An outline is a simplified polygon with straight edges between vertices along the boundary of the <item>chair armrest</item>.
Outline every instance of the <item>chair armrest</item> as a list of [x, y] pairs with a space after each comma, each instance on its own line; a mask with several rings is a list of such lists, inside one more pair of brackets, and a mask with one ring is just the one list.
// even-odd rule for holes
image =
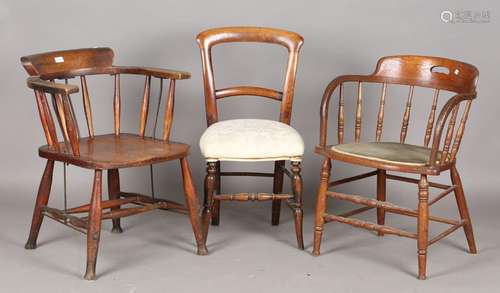
[[116, 73], [133, 74], [152, 76], [159, 78], [168, 79], [189, 79], [192, 75], [188, 72], [180, 71], [165, 69], [149, 67], [124, 66], [112, 66], [118, 72]]
[[438, 160], [437, 155], [438, 157], [439, 151], [440, 143], [442, 139], [442, 134], [447, 120], [450, 114], [457, 105], [462, 102], [468, 100], [472, 100], [476, 98], [476, 93], [461, 94], [458, 94], [449, 99], [445, 104], [441, 110], [438, 117], [434, 134], [431, 148], [431, 152], [429, 160], [431, 166], [435, 167]]
[[73, 93], [77, 93], [79, 90], [78, 86], [73, 85], [56, 83], [49, 81], [43, 80], [37, 76], [32, 76], [27, 79], [27, 84], [29, 88], [36, 90], [42, 91], [46, 93], [68, 95]]
[[327, 143], [327, 138], [328, 116], [328, 112], [330, 100], [331, 97], [336, 88], [344, 82], [363, 81], [374, 81], [376, 78], [371, 75], [343, 75], [337, 77], [330, 82], [325, 89], [322, 100], [321, 104], [320, 115], [321, 115], [320, 122], [320, 146], [325, 146]]

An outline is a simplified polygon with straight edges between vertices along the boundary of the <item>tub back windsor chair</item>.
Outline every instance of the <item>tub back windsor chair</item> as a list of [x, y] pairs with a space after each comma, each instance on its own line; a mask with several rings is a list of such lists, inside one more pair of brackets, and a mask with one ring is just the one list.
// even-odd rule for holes
[[[314, 238], [314, 254], [319, 255], [323, 227], [326, 222], [338, 222], [375, 231], [380, 235], [390, 234], [417, 239], [419, 268], [418, 276], [421, 280], [426, 278], [426, 262], [428, 246], [440, 240], [463, 226], [471, 254], [476, 252], [476, 245], [474, 240], [471, 222], [460, 177], [456, 167], [456, 161], [472, 102], [476, 97], [476, 85], [479, 71], [472, 65], [457, 61], [443, 58], [419, 56], [388, 56], [380, 59], [373, 74], [369, 75], [345, 75], [335, 78], [327, 87], [324, 93], [321, 108], [320, 142], [314, 151], [324, 157], [317, 199]], [[391, 84], [408, 86], [408, 95], [402, 120], [398, 142], [389, 142], [382, 139], [385, 109], [387, 88]], [[416, 87], [433, 88], [434, 93], [425, 128], [422, 132], [423, 144], [418, 146], [405, 143], [412, 114], [413, 94]], [[361, 133], [369, 135], [362, 127], [363, 102], [366, 98], [362, 87], [367, 83], [381, 84], [378, 112], [376, 117], [374, 138], [367, 142], [361, 142]], [[386, 179], [396, 180], [418, 184], [418, 206], [416, 210], [395, 205], [386, 201]], [[328, 190], [331, 187], [371, 176], [377, 176], [377, 200]], [[358, 88], [354, 124], [354, 143], [345, 143], [345, 108], [344, 85], [348, 83], [357, 83]], [[459, 211], [460, 219], [456, 220], [430, 215], [428, 208], [452, 192], [454, 192]], [[333, 160], [374, 168], [374, 171], [330, 182], [331, 165]], [[417, 218], [417, 232], [413, 233], [385, 225], [385, 212], [400, 214]], [[331, 95], [338, 91], [337, 144], [329, 144], [327, 140], [329, 108]], [[339, 215], [326, 214], [327, 197], [348, 201], [365, 206]], [[373, 208], [377, 209], [377, 224], [349, 217]], [[428, 229], [429, 221], [449, 224], [450, 227], [430, 240]], [[445, 171], [450, 171], [452, 185], [429, 182], [427, 177], [437, 175]], [[448, 100], [438, 112], [437, 108], [439, 96], [443, 90], [456, 94]], [[419, 174], [420, 178], [416, 179], [387, 173], [393, 171]], [[429, 187], [444, 189], [435, 197], [429, 200]]]
[[[39, 148], [39, 155], [47, 161], [38, 192], [28, 241], [25, 249], [34, 249], [44, 215], [87, 235], [87, 263], [85, 279], [94, 279], [102, 220], [112, 219], [114, 232], [121, 233], [120, 218], [160, 208], [189, 214], [198, 247], [198, 254], [207, 254], [202, 235], [198, 213], [199, 205], [187, 159], [189, 152], [189, 145], [170, 140], [173, 119], [174, 99], [176, 80], [186, 79], [190, 77], [190, 73], [156, 68], [115, 66], [113, 62], [114, 52], [109, 48], [90, 48], [50, 52], [21, 57], [21, 62], [30, 76], [27, 81], [28, 87], [34, 90], [38, 109], [47, 144]], [[187, 207], [169, 200], [155, 198], [135, 193], [125, 192], [120, 189], [119, 169], [132, 167], [145, 166], [176, 159], [180, 160]], [[93, 186], [89, 204], [71, 208], [58, 209], [48, 206], [54, 165], [56, 161], [94, 170]], [[92, 113], [91, 101], [86, 77], [91, 75], [112, 75], [114, 79], [114, 96], [113, 101], [114, 133], [102, 135], [95, 135]], [[121, 113], [122, 105], [120, 76], [124, 74], [144, 75], [145, 83], [139, 117], [138, 134], [121, 133]], [[152, 78], [158, 78], [163, 89], [163, 79], [171, 80], [166, 97], [161, 138], [146, 136], [146, 129], [148, 119]], [[70, 95], [79, 92], [78, 86], [69, 84], [68, 79], [78, 78], [81, 86], [83, 107], [87, 126], [86, 137], [81, 135]], [[107, 170], [109, 200], [102, 200], [101, 194], [103, 170]], [[57, 136], [56, 123], [61, 127], [62, 139]], [[52, 101], [56, 122], [54, 120], [47, 93]], [[122, 207], [133, 203], [135, 207]], [[55, 81], [65, 79], [65, 83]], [[156, 121], [154, 127], [156, 132]]]
[[[205, 236], [207, 235], [210, 218], [213, 225], [219, 225], [220, 201], [229, 200], [244, 201], [255, 200], [259, 201], [272, 200], [272, 225], [279, 225], [281, 201], [285, 200], [294, 213], [297, 240], [299, 248], [303, 249], [302, 224], [302, 181], [300, 173], [300, 162], [304, 148], [302, 139], [298, 133], [290, 126], [296, 74], [299, 52], [304, 40], [299, 34], [279, 29], [252, 27], [228, 27], [211, 29], [200, 33], [197, 38], [201, 53], [204, 83], [207, 129], [200, 140], [200, 148], [207, 162], [207, 175], [205, 181], [205, 206], [202, 218]], [[215, 83], [212, 56], [212, 47], [224, 43], [236, 43], [238, 42], [268, 43], [286, 47], [288, 55], [283, 91], [273, 89], [253, 86], [239, 86], [227, 88], [217, 89]], [[219, 121], [217, 101], [229, 97], [245, 95], [263, 97], [276, 101], [280, 103], [280, 113], [279, 122], [270, 120], [256, 119], [238, 119]], [[273, 177], [273, 193], [253, 193], [221, 194], [221, 176], [250, 176]], [[221, 172], [220, 161], [275, 161], [274, 173], [238, 172]], [[290, 178], [292, 183], [293, 195], [282, 194], [284, 173]], [[291, 172], [285, 166], [285, 160], [291, 160]]]

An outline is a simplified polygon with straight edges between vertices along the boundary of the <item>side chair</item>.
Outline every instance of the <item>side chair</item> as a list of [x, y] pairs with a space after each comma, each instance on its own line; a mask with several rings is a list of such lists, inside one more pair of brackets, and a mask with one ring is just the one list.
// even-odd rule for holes
[[[113, 232], [121, 233], [120, 218], [158, 209], [170, 210], [188, 214], [191, 222], [197, 244], [198, 254], [203, 255], [208, 253], [203, 239], [199, 215], [199, 204], [188, 163], [189, 145], [169, 140], [173, 119], [175, 86], [177, 80], [190, 78], [190, 73], [156, 68], [117, 66], [113, 65], [114, 52], [109, 48], [88, 48], [83, 49], [49, 52], [22, 57], [21, 62], [30, 76], [27, 80], [28, 87], [34, 90], [38, 109], [47, 144], [39, 148], [39, 155], [47, 161], [37, 195], [29, 237], [25, 249], [34, 249], [44, 216], [70, 227], [87, 235], [87, 264], [84, 279], [94, 280], [102, 220], [111, 219], [113, 224]], [[186, 206], [169, 200], [156, 198], [135, 193], [122, 191], [120, 187], [119, 169], [151, 165], [172, 160], [179, 160], [181, 169], [186, 200]], [[58, 209], [48, 206], [55, 161], [88, 169], [94, 170], [94, 180], [89, 204], [71, 208]], [[111, 75], [114, 79], [114, 96], [112, 105], [114, 121], [114, 133], [99, 135], [94, 133], [91, 103], [86, 77], [93, 75]], [[124, 74], [144, 76], [145, 82], [140, 110], [138, 134], [121, 133], [121, 114], [122, 104], [120, 78]], [[152, 77], [160, 80], [160, 87], [163, 88], [163, 80], [170, 80], [169, 88], [166, 95], [163, 124], [159, 127], [164, 131], [160, 138], [146, 136], [149, 109]], [[75, 113], [70, 95], [78, 92], [80, 88], [67, 82], [76, 77], [81, 85], [83, 107], [86, 119], [87, 135], [81, 136]], [[108, 190], [109, 200], [102, 200], [102, 172], [107, 170]], [[56, 131], [56, 123], [61, 127], [62, 139], [58, 138]], [[56, 120], [53, 118], [50, 99]], [[63, 84], [57, 80], [64, 80]], [[154, 125], [156, 133], [156, 121]]]
[[[379, 235], [392, 234], [417, 240], [418, 266], [418, 279], [426, 279], [427, 248], [460, 228], [464, 229], [470, 253], [475, 254], [477, 251], [472, 229], [472, 225], [461, 180], [456, 165], [456, 161], [472, 102], [476, 97], [476, 85], [479, 71], [473, 65], [453, 60], [443, 58], [419, 56], [388, 56], [380, 59], [373, 74], [369, 75], [344, 75], [336, 78], [326, 87], [321, 106], [320, 141], [314, 152], [324, 157], [322, 166], [316, 206], [313, 255], [319, 255], [324, 224], [328, 222], [338, 222], [374, 231]], [[383, 140], [383, 126], [394, 121], [384, 121], [384, 116], [387, 99], [386, 95], [389, 85], [407, 86], [408, 92], [399, 134], [399, 141]], [[411, 116], [416, 115], [412, 109], [414, 89], [420, 87], [433, 89], [434, 95], [429, 97], [430, 111], [424, 114], [425, 128], [419, 133], [424, 143], [416, 145], [406, 143]], [[418, 209], [403, 207], [386, 201], [386, 183], [388, 179], [418, 184]], [[363, 85], [378, 83], [381, 89], [376, 119], [373, 123], [375, 132], [370, 135], [362, 126], [364, 100], [379, 96], [364, 94]], [[365, 178], [376, 175], [376, 199], [328, 190], [332, 187]], [[353, 142], [346, 142], [345, 128], [346, 124], [344, 84], [357, 84], [357, 96], [355, 106]], [[373, 168], [374, 171], [330, 182], [330, 176], [332, 161], [339, 161], [349, 164]], [[455, 220], [429, 214], [430, 207], [451, 193], [454, 193], [460, 218]], [[385, 225], [385, 212], [415, 217], [417, 221], [417, 232], [410, 232]], [[338, 92], [337, 109], [337, 145], [327, 141], [329, 106], [331, 97], [334, 91]], [[338, 215], [326, 213], [328, 197], [343, 200], [364, 206]], [[351, 218], [351, 216], [375, 208], [377, 211], [377, 223]], [[451, 227], [431, 238], [429, 238], [429, 221], [447, 224]], [[428, 177], [438, 175], [445, 171], [450, 171], [451, 185], [428, 181]], [[453, 95], [438, 110], [438, 98], [443, 91]], [[389, 173], [389, 171], [417, 174], [418, 178], [407, 177]], [[443, 190], [433, 198], [429, 197], [429, 187]], [[366, 138], [366, 141], [360, 141], [362, 132]]]
[[[290, 126], [295, 82], [299, 53], [304, 38], [293, 32], [271, 28], [247, 27], [228, 27], [211, 29], [202, 32], [196, 37], [201, 53], [203, 72], [207, 127], [200, 140], [201, 151], [207, 162], [207, 174], [205, 180], [205, 198], [202, 218], [205, 241], [207, 237], [209, 222], [219, 226], [220, 208], [221, 201], [272, 201], [272, 225], [279, 225], [281, 202], [285, 201], [294, 214], [297, 243], [299, 248], [303, 249], [302, 223], [303, 219], [302, 204], [302, 183], [300, 164], [304, 150], [304, 143], [299, 133]], [[212, 56], [212, 47], [225, 43], [237, 43], [239, 42], [267, 43], [283, 46], [287, 50], [288, 58], [283, 91], [273, 89], [247, 85], [216, 89], [215, 83]], [[277, 101], [280, 105], [280, 114], [279, 121], [260, 119], [236, 119], [219, 121], [217, 101], [234, 96], [257, 96]], [[273, 178], [273, 193], [248, 193], [226, 194], [221, 193], [221, 176], [252, 176]], [[222, 172], [221, 161], [253, 162], [258, 161], [275, 161], [273, 173], [245, 172]], [[291, 179], [293, 194], [282, 194], [284, 174]], [[284, 166], [287, 160], [291, 162], [291, 171]]]

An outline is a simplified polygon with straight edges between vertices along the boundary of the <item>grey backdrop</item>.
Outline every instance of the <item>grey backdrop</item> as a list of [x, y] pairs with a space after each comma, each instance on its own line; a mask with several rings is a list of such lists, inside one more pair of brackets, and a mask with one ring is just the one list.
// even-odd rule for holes
[[[471, 63], [479, 68], [478, 99], [474, 102], [458, 161], [473, 217], [479, 247], [498, 248], [500, 241], [498, 234], [499, 223], [497, 190], [500, 140], [497, 135], [500, 84], [498, 78], [500, 44], [498, 40], [498, 14], [500, 6], [496, 1], [273, 1], [77, 1], [17, 1], [5, 0], [0, 3], [0, 36], [2, 62], [0, 68], [0, 95], [3, 102], [0, 108], [2, 141], [0, 147], [2, 231], [0, 238], [10, 250], [0, 248], [0, 258], [16, 250], [20, 258], [29, 259], [30, 255], [20, 250], [27, 234], [34, 199], [44, 162], [37, 155], [37, 147], [45, 143], [32, 92], [25, 85], [26, 74], [19, 61], [20, 56], [44, 51], [97, 46], [110, 46], [115, 50], [115, 64], [153, 66], [185, 70], [192, 73], [192, 78], [178, 83], [172, 139], [192, 144], [190, 163], [200, 195], [205, 165], [198, 148], [198, 139], [206, 126], [199, 52], [195, 39], [197, 33], [207, 28], [236, 25], [266, 26], [287, 29], [300, 33], [305, 40], [299, 61], [292, 124], [303, 136], [306, 146], [303, 168], [306, 210], [305, 240], [309, 246], [312, 236], [312, 215], [321, 159], [312, 152], [319, 139], [319, 108], [322, 93], [327, 83], [337, 75], [370, 73], [381, 56], [399, 54], [416, 54], [448, 57]], [[247, 83], [280, 88], [287, 54], [278, 46], [224, 45], [215, 49], [216, 81], [219, 86]], [[90, 78], [90, 92], [97, 134], [112, 131], [112, 77]], [[243, 97], [229, 99], [221, 103], [222, 119], [241, 117], [278, 118], [278, 103], [257, 98]], [[122, 80], [123, 91], [125, 131], [136, 131], [143, 80], [128, 76]], [[225, 205], [222, 211], [222, 225], [215, 233], [225, 234], [235, 232], [223, 229], [227, 223], [240, 220], [242, 213], [262, 218], [256, 221], [265, 227], [270, 220], [270, 204], [255, 205]], [[157, 194], [182, 201], [178, 162], [160, 165], [156, 170]], [[70, 166], [68, 170], [69, 203], [74, 204], [88, 201], [92, 173]], [[384, 138], [397, 140], [406, 93], [406, 89], [396, 88], [389, 93], [389, 109]], [[408, 138], [410, 142], [420, 143], [423, 138], [422, 126], [428, 112], [431, 94], [424, 90], [418, 92]], [[490, 11], [490, 23], [445, 23], [439, 18], [442, 10]], [[136, 168], [123, 172], [122, 184], [125, 189], [149, 193], [148, 168]], [[228, 179], [223, 182], [224, 191], [263, 191], [272, 189], [268, 179]], [[378, 88], [368, 88], [366, 110], [368, 117], [363, 123], [363, 134], [373, 139]], [[389, 198], [415, 206], [416, 187], [390, 184]], [[416, 255], [413, 242], [404, 242], [408, 273], [399, 278], [410, 280], [416, 268]], [[476, 263], [460, 251], [461, 266], [442, 268], [455, 278], [461, 276], [469, 264]], [[52, 200], [53, 205], [61, 204], [62, 168], [57, 165]], [[283, 217], [288, 229], [281, 230], [290, 250], [294, 243], [289, 211], [283, 209]], [[343, 188], [352, 192], [374, 193], [373, 179]], [[254, 170], [272, 170], [271, 163], [247, 164], [226, 164], [227, 170], [242, 167]], [[354, 167], [338, 164], [333, 167], [334, 177], [357, 172]], [[261, 233], [263, 241], [273, 241], [273, 230], [248, 229], [245, 233]], [[485, 263], [495, 260], [498, 269], [499, 255], [494, 249], [486, 249]], [[456, 232], [456, 244], [442, 248], [454, 250], [465, 245], [462, 232]], [[41, 236], [51, 228], [65, 235], [71, 232], [47, 223], [42, 228]], [[393, 275], [399, 270], [374, 260], [370, 265], [374, 270], [389, 267]], [[456, 214], [454, 202], [450, 200], [440, 208], [445, 213]], [[80, 93], [73, 97], [83, 129]], [[83, 263], [83, 244], [78, 242], [73, 251]], [[51, 273], [60, 276], [65, 274], [66, 267]], [[241, 280], [236, 275], [228, 287], [234, 286]], [[109, 269], [118, 276], [123, 266]], [[482, 266], [476, 265], [477, 274], [484, 277]], [[77, 265], [71, 277], [77, 280], [79, 272]], [[391, 250], [381, 248], [379, 253], [391, 254]], [[351, 111], [346, 123], [354, 124]], [[493, 277], [480, 283], [492, 285]], [[186, 225], [186, 241], [192, 241]], [[447, 174], [436, 180], [443, 181], [449, 179]], [[337, 205], [330, 208], [340, 210], [345, 206]], [[151, 105], [156, 102], [156, 86]], [[430, 259], [440, 256], [437, 252], [430, 255]], [[249, 219], [247, 228], [256, 224]], [[331, 236], [332, 246], [338, 238]], [[228, 248], [222, 244], [219, 253]], [[354, 252], [347, 261], [358, 256]], [[100, 261], [107, 256], [100, 253]], [[293, 261], [284, 255], [284, 261]], [[134, 262], [126, 264], [133, 269]], [[359, 268], [351, 267], [352, 273]], [[50, 251], [51, 245], [43, 248]]]

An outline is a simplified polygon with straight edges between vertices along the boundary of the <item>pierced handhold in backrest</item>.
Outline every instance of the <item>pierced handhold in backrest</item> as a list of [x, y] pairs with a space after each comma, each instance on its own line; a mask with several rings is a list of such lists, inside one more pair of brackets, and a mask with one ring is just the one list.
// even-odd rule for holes
[[[450, 74], [450, 70], [449, 68], [444, 66], [436, 65], [431, 67], [430, 70], [433, 73], [437, 73], [446, 74], [446, 75]], [[459, 72], [458, 68], [457, 70], [456, 68], [456, 72]]]

